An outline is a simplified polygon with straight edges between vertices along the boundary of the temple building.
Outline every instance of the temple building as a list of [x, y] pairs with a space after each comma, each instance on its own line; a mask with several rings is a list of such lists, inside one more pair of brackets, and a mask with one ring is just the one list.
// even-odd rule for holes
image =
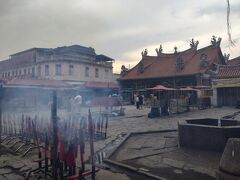
[[142, 58], [136, 66], [129, 70], [122, 66], [122, 75], [119, 79], [120, 84], [122, 93], [124, 98], [127, 99], [132, 98], [134, 92], [143, 90], [147, 88], [153, 87], [160, 84], [169, 87], [175, 88], [188, 86], [195, 87], [205, 87], [211, 89], [212, 81], [212, 75], [216, 73], [216, 65], [226, 65], [228, 60], [229, 56], [223, 54], [220, 47], [221, 42], [221, 38], [216, 38], [214, 35], [211, 40], [211, 44], [209, 46], [199, 49], [197, 47], [199, 42], [192, 39], [190, 43], [190, 48], [184, 51], [180, 52], [174, 46], [174, 52], [170, 54], [163, 53], [163, 49], [161, 45], [156, 50], [157, 56], [149, 56], [146, 48], [142, 53]]
[[240, 57], [238, 57], [231, 60], [229, 60], [227, 65], [216, 65], [216, 69], [215, 74], [212, 78], [213, 98], [212, 104], [215, 106], [238, 106], [236, 105], [240, 103]]

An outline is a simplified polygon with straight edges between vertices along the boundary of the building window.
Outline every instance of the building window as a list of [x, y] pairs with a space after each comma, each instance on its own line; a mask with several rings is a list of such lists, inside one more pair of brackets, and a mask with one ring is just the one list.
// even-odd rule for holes
[[107, 69], [105, 69], [105, 77], [104, 75], [105, 79], [108, 79], [109, 75], [109, 70]]
[[26, 75], [27, 74], [27, 70], [25, 68], [24, 70], [24, 75]]
[[38, 76], [41, 76], [41, 66], [38, 66], [37, 70]]
[[45, 76], [49, 76], [49, 65], [45, 65]]
[[8, 77], [10, 77], [10, 72], [8, 72]]
[[32, 69], [28, 68], [28, 74], [31, 74], [31, 70]]
[[56, 64], [55, 71], [55, 75], [60, 76], [61, 76], [61, 64]]
[[95, 68], [95, 77], [98, 78], [99, 76], [99, 69], [97, 68]]
[[35, 69], [36, 68], [32, 67], [32, 76], [35, 76]]
[[69, 65], [69, 75], [73, 75], [74, 71], [74, 66], [73, 65]]
[[89, 77], [89, 67], [86, 67], [85, 70], [85, 77]]
[[19, 71], [19, 75], [21, 75], [21, 68]]
[[12, 75], [14, 78], [14, 71], [12, 71]]

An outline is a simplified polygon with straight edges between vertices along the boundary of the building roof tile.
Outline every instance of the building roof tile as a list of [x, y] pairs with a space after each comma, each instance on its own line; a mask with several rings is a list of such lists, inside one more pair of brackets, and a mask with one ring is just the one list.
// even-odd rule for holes
[[[147, 56], [143, 57], [141, 61], [134, 67], [127, 72], [128, 73], [119, 79], [121, 80], [131, 80], [142, 79], [159, 78], [179, 76], [183, 76], [197, 74], [206, 72], [212, 63], [225, 64], [224, 58], [221, 51], [220, 47], [212, 46], [212, 45], [198, 50], [192, 49], [187, 50], [176, 54], [162, 54], [158, 56]], [[206, 54], [207, 59], [209, 66], [205, 68], [200, 67], [200, 57], [202, 54]], [[176, 68], [176, 59], [180, 56], [184, 61], [184, 68], [180, 70]], [[139, 72], [139, 66], [143, 66], [144, 70]]]
[[228, 65], [240, 65], [240, 56], [238, 57], [237, 57], [228, 61]]
[[237, 65], [232, 66], [228, 65], [219, 65], [218, 68], [216, 75], [216, 78], [221, 79], [229, 78], [233, 78], [240, 77], [240, 65], [236, 66]]
[[69, 89], [74, 88], [71, 85], [63, 81], [59, 80], [51, 80], [33, 79], [18, 79], [16, 78], [6, 82], [5, 86], [8, 87], [21, 87], [38, 88], [56, 89], [58, 88]]

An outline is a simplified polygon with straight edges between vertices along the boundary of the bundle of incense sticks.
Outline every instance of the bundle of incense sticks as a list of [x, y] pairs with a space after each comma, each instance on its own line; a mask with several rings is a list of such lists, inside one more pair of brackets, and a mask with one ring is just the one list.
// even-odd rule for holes
[[[3, 133], [9, 135], [18, 137], [19, 136], [22, 141], [27, 144], [31, 143], [35, 144], [38, 150], [39, 154], [39, 159], [42, 155], [41, 147], [44, 143], [44, 156], [45, 160], [48, 161], [48, 155], [50, 151], [52, 151], [50, 159], [54, 160], [53, 157], [53, 149], [57, 147], [57, 163], [58, 163], [56, 167], [66, 171], [68, 170], [68, 174], [71, 175], [75, 174], [77, 154], [79, 154], [80, 164], [81, 168], [79, 170], [79, 177], [84, 176], [85, 168], [85, 162], [84, 158], [85, 148], [85, 140], [88, 139], [90, 144], [90, 162], [92, 166], [92, 179], [95, 179], [95, 169], [94, 146], [94, 141], [95, 135], [106, 136], [108, 124], [108, 118], [106, 114], [101, 114], [93, 120], [90, 108], [87, 117], [76, 117], [72, 116], [61, 118], [57, 117], [58, 124], [57, 143], [54, 143], [53, 130], [54, 122], [42, 116], [37, 115], [33, 116], [33, 114], [29, 115], [30, 114], [11, 115], [8, 113], [2, 115], [2, 124], [1, 129]], [[59, 177], [63, 177], [63, 175], [58, 175]], [[48, 164], [46, 161], [44, 164]]]

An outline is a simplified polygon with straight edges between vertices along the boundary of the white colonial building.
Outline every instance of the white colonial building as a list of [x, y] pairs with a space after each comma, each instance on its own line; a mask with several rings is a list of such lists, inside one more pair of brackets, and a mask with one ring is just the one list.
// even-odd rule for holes
[[82, 84], [89, 81], [94, 82], [108, 83], [108, 84], [113, 82], [113, 78], [112, 65], [113, 59], [108, 57], [104, 55], [97, 55], [94, 49], [90, 47], [85, 47], [77, 45], [71, 46], [65, 46], [52, 49], [53, 48], [34, 48], [30, 49], [10, 55], [9, 59], [0, 61], [0, 74], [3, 79], [24, 78], [45, 79], [62, 80], [72, 84]]

